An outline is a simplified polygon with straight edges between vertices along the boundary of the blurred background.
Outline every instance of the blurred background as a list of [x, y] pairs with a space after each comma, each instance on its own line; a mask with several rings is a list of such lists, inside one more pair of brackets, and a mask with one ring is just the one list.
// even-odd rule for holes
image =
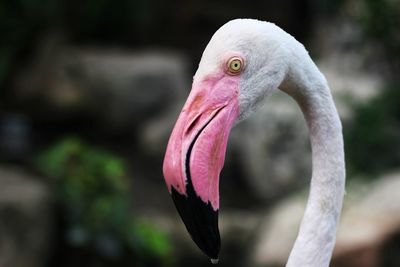
[[[209, 266], [209, 260], [197, 249], [184, 228], [166, 189], [162, 176], [162, 161], [170, 131], [190, 89], [191, 80], [204, 48], [215, 31], [229, 19], [249, 17], [274, 22], [302, 42], [327, 78], [344, 124], [347, 168], [347, 193], [331, 267], [400, 267], [400, 0], [324, 0], [236, 1], [86, 0], [0, 0], [0, 267], [25, 267], [190, 266]], [[305, 204], [311, 170], [310, 146], [304, 120], [294, 101], [277, 91], [256, 114], [235, 128], [231, 134], [225, 167], [221, 176], [221, 202], [220, 225], [222, 238], [221, 267], [261, 266], [274, 267], [284, 266], [297, 232]]]

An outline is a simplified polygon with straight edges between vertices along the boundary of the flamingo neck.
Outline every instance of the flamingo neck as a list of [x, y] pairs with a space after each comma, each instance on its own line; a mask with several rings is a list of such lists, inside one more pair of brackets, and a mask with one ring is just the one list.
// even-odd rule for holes
[[345, 169], [342, 130], [341, 123], [327, 83], [324, 77], [306, 53], [300, 53], [301, 59], [297, 58], [289, 68], [287, 77], [280, 88], [294, 98], [298, 103], [306, 119], [309, 130], [312, 152], [312, 174], [309, 197], [298, 235], [289, 257], [286, 267], [328, 267], [335, 242], [337, 225], [340, 215], [344, 193], [345, 175]]

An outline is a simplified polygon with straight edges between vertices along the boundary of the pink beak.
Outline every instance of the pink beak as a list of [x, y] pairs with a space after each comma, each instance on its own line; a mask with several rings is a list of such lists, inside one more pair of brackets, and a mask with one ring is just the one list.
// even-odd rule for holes
[[224, 163], [228, 137], [234, 122], [239, 115], [238, 98], [238, 77], [225, 76], [218, 79], [209, 79], [193, 84], [191, 92], [181, 112], [170, 137], [164, 161], [163, 172], [168, 189], [171, 194], [179, 213], [191, 236], [200, 249], [213, 259], [217, 259], [220, 248], [220, 239], [218, 227], [219, 192], [219, 176]]

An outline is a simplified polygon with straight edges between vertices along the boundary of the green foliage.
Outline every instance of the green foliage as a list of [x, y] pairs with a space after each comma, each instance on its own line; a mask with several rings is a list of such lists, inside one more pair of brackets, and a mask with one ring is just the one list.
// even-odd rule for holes
[[389, 169], [398, 168], [400, 165], [400, 145], [399, 141], [400, 133], [400, 84], [398, 74], [400, 70], [400, 0], [364, 0], [359, 3], [361, 8], [360, 19], [361, 26], [366, 40], [373, 40], [381, 48], [384, 56], [383, 60], [387, 68], [390, 72], [386, 77], [390, 80], [392, 84], [387, 86], [380, 95], [373, 99], [368, 103], [357, 107], [355, 111], [356, 115], [351, 125], [347, 125], [345, 129], [346, 152], [348, 172], [352, 175], [360, 175], [366, 177], [373, 177]]
[[382, 0], [378, 1], [374, 0], [364, 0], [362, 17], [365, 29], [369, 35], [379, 38], [383, 38], [389, 40], [395, 38], [399, 38], [394, 35], [399, 31], [398, 27], [400, 24], [400, 2], [397, 0]]
[[364, 0], [362, 5], [361, 24], [367, 37], [369, 37], [375, 40], [382, 45], [387, 55], [390, 59], [396, 72], [400, 70], [400, 0]]
[[339, 8], [347, 1], [345, 0], [319, 0], [315, 1], [316, 0], [312, 1], [311, 2], [313, 9], [319, 12], [319, 15], [324, 14], [333, 14], [337, 12], [338, 12]]
[[161, 257], [167, 258], [170, 255], [171, 249], [169, 241], [164, 233], [153, 227], [147, 221], [143, 220], [139, 220], [134, 224], [132, 225], [132, 229], [134, 240], [128, 240], [134, 245], [140, 244], [138, 248], [141, 254], [145, 254], [150, 251]]
[[101, 258], [118, 260], [126, 255], [135, 255], [135, 262], [144, 264], [156, 261], [158, 265], [170, 265], [171, 246], [168, 238], [159, 230], [146, 221], [135, 219], [129, 211], [128, 202], [129, 186], [123, 161], [117, 157], [105, 152], [92, 148], [75, 138], [68, 138], [55, 145], [43, 153], [37, 160], [37, 168], [44, 174], [51, 179], [57, 193], [57, 197], [63, 209], [63, 216], [67, 226], [66, 233], [68, 243], [72, 246], [91, 250]]
[[399, 140], [400, 134], [400, 84], [389, 87], [385, 90], [377, 97], [368, 103], [360, 106], [356, 110], [356, 115], [352, 124], [345, 127], [345, 139], [346, 149], [347, 167], [350, 174], [372, 176], [400, 166], [400, 144]]

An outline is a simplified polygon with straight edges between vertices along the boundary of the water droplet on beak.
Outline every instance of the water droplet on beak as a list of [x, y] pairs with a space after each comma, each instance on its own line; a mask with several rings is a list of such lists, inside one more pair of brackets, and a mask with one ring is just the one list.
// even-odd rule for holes
[[211, 263], [214, 264], [218, 264], [219, 260], [218, 258], [216, 259], [211, 258]]

